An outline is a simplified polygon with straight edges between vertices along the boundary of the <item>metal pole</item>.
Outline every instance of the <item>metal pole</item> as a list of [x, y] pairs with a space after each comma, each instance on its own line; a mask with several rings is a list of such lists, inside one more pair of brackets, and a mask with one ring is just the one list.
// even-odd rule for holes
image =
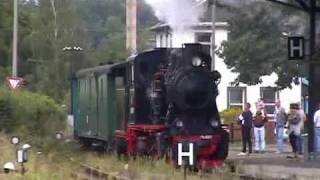
[[212, 27], [211, 44], [211, 58], [212, 56], [211, 68], [212, 72], [215, 68], [215, 28], [216, 18], [215, 14], [216, 4], [216, 0], [211, 0], [210, 3], [211, 3], [212, 17]]
[[17, 52], [18, 46], [17, 48], [18, 40], [18, 0], [14, 0], [14, 7], [13, 28], [13, 41], [12, 58], [12, 75], [13, 77], [17, 77], [18, 75], [18, 66], [17, 68], [18, 61]]
[[316, 25], [315, 26], [316, 20], [316, 4], [315, 0], [310, 0], [309, 22], [310, 24], [310, 42], [309, 40], [310, 45], [310, 49], [309, 70], [309, 81], [308, 96], [309, 96], [308, 100], [309, 100], [308, 106], [308, 111], [309, 127], [308, 125], [309, 129], [308, 135], [309, 139], [309, 152], [313, 152], [314, 149], [313, 144], [313, 128], [314, 130], [313, 115], [315, 111], [316, 105], [318, 103], [319, 103], [318, 99], [317, 91], [315, 91], [315, 87], [314, 83], [316, 79], [314, 76], [315, 74], [315, 70], [318, 69], [314, 66], [320, 66], [317, 64], [312, 64], [315, 51], [315, 39], [316, 29], [315, 31]]

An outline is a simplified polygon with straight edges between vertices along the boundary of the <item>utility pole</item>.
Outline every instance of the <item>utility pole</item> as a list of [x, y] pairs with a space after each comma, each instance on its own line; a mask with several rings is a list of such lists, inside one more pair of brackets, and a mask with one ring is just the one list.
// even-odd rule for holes
[[313, 129], [314, 129], [313, 115], [316, 110], [317, 106], [320, 102], [320, 98], [319, 91], [315, 89], [318, 88], [317, 85], [320, 82], [317, 82], [316, 71], [319, 70], [319, 64], [315, 64], [311, 63], [315, 60], [314, 55], [315, 55], [316, 35], [316, 4], [315, 0], [310, 0], [309, 14], [310, 32], [310, 49], [309, 70], [309, 74], [308, 79], [309, 83], [308, 94], [308, 104], [309, 108], [308, 112], [309, 126], [308, 125], [309, 142], [308, 146], [309, 152], [314, 152], [314, 133]]
[[137, 25], [136, 21], [137, 11], [137, 0], [126, 0], [126, 47], [128, 51], [129, 51], [131, 55], [136, 53], [137, 52], [136, 41], [137, 37], [136, 33]]
[[216, 18], [215, 14], [216, 4], [216, 0], [210, 0], [209, 3], [211, 7], [212, 17], [211, 16], [212, 20], [212, 27], [211, 44], [211, 55], [212, 59], [211, 64], [211, 71], [215, 70], [215, 28]]
[[13, 25], [13, 41], [12, 58], [12, 77], [18, 77], [18, 66], [17, 68], [18, 63], [18, 59], [17, 55], [18, 47], [17, 48], [18, 42], [18, 0], [14, 0], [14, 8]]
[[[126, 48], [129, 53], [130, 51], [130, 55], [134, 55], [137, 51], [136, 38], [137, 40], [137, 19], [136, 21], [137, 15], [137, 0], [126, 0]], [[124, 119], [125, 123], [124, 129], [126, 130], [127, 128], [126, 124], [128, 124], [130, 118], [130, 113], [131, 97], [130, 93], [131, 85], [131, 77], [133, 70], [133, 66], [128, 65], [126, 69], [127, 73], [126, 79], [125, 98], [125, 103], [127, 108], [125, 110], [125, 115]]]
[[320, 61], [315, 59], [316, 47], [316, 21], [317, 21], [316, 17], [316, 13], [320, 13], [320, 7], [317, 7], [316, 0], [309, 0], [309, 4], [302, 0], [295, 0], [298, 5], [293, 4], [277, 0], [266, 0], [268, 1], [297, 9], [303, 11], [309, 15], [309, 24], [310, 28], [309, 37], [309, 54], [308, 65], [309, 72], [308, 75], [308, 83], [309, 81], [308, 88], [308, 123], [307, 121], [308, 127], [308, 152], [314, 152], [314, 141], [313, 136], [314, 138], [314, 133], [313, 129], [314, 129], [313, 115], [317, 108], [320, 101], [320, 94], [317, 89], [320, 85], [320, 72], [319, 74], [320, 68]]

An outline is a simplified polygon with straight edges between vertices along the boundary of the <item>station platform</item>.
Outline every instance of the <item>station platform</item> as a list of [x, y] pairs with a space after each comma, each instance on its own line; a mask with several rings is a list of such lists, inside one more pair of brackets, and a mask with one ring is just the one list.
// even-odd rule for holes
[[231, 171], [236, 173], [245, 177], [251, 177], [255, 179], [263, 179], [304, 180], [320, 180], [320, 160], [305, 160], [304, 156], [300, 154], [299, 158], [292, 158], [293, 154], [291, 148], [288, 144], [285, 145], [284, 152], [279, 154], [275, 152], [277, 150], [275, 145], [267, 145], [266, 151], [263, 153], [253, 153], [249, 155], [241, 156], [237, 155], [241, 152], [242, 148], [241, 144], [231, 144], [229, 148], [229, 155], [226, 163], [231, 167]]

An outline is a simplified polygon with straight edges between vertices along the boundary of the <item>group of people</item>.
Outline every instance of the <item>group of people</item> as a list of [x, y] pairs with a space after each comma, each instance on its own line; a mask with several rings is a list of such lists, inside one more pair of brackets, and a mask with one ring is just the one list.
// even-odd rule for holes
[[[285, 110], [281, 105], [280, 100], [276, 100], [275, 107], [274, 116], [273, 116], [275, 123], [275, 132], [277, 144], [277, 153], [282, 153], [284, 149], [284, 131], [287, 126], [288, 128], [289, 140], [294, 154], [293, 158], [298, 158], [298, 154], [302, 154], [303, 149], [302, 134], [304, 130], [304, 123], [306, 120], [306, 115], [297, 103], [291, 104], [288, 114]], [[255, 114], [252, 113], [250, 109], [251, 107], [250, 103], [246, 103], [244, 110], [239, 116], [237, 120], [239, 124], [241, 124], [242, 137], [242, 141], [243, 147], [242, 152], [238, 155], [247, 155], [253, 152], [252, 149], [251, 135], [252, 127], [254, 132], [254, 152], [257, 153], [264, 152], [266, 147], [265, 138], [265, 125], [269, 118], [268, 117], [265, 109], [264, 104], [258, 101], [256, 104], [257, 110]], [[318, 143], [320, 148], [320, 111], [319, 109], [317, 116], [318, 129], [319, 137]], [[247, 144], [248, 146], [248, 153], [247, 150]]]

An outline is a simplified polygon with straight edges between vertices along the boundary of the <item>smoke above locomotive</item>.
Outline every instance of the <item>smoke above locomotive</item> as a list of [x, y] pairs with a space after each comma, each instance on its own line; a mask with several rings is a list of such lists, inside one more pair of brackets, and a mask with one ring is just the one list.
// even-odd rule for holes
[[199, 23], [199, 20], [204, 13], [205, 12], [206, 4], [202, 3], [198, 0], [160, 0], [162, 1], [149, 0], [148, 2], [153, 8], [157, 17], [159, 20], [168, 24], [172, 30], [172, 47], [181, 48], [183, 43], [194, 43], [195, 41], [193, 37], [189, 35], [192, 34], [192, 26]]

